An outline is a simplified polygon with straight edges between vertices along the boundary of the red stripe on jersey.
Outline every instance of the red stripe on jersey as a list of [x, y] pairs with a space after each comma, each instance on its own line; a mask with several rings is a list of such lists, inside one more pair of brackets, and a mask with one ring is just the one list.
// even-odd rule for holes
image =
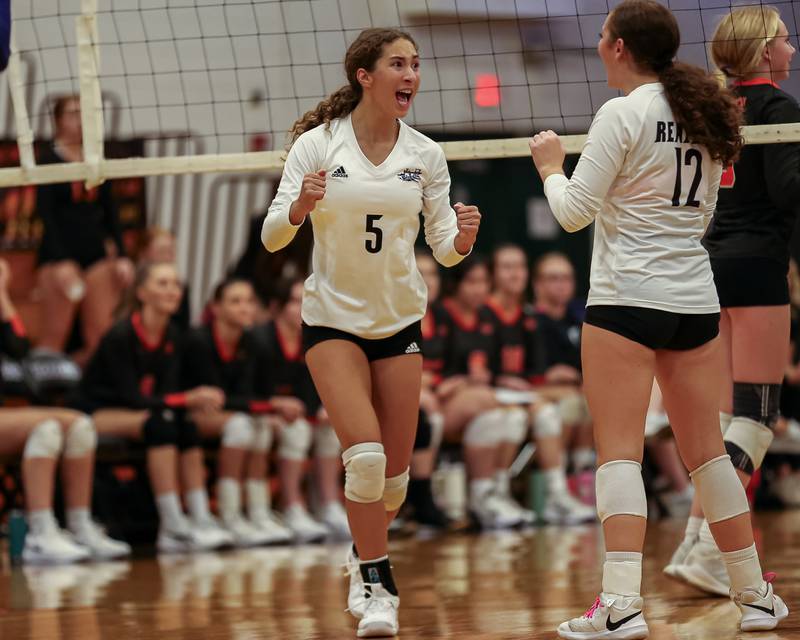
[[131, 316], [131, 323], [140, 343], [145, 350], [150, 351], [156, 351], [161, 344], [164, 336], [163, 331], [156, 342], [150, 341], [144, 328], [140, 312], [136, 311]]
[[281, 331], [276, 321], [274, 326], [279, 346], [285, 360], [289, 362], [295, 362], [300, 361], [302, 348], [302, 338], [298, 334], [294, 345], [290, 345], [288, 341]]
[[495, 297], [491, 297], [487, 300], [486, 305], [495, 315], [501, 323], [507, 326], [513, 326], [518, 322], [522, 313], [522, 306], [518, 304], [510, 311], [505, 310]]
[[26, 332], [25, 327], [21, 319], [18, 315], [14, 315], [14, 316], [10, 318], [8, 322], [10, 323], [12, 330], [16, 336], [21, 337], [26, 337]]
[[186, 393], [182, 392], [178, 393], [174, 393], [168, 394], [164, 396], [164, 400], [165, 404], [169, 407], [186, 407]]
[[752, 86], [767, 85], [771, 85], [776, 88], [780, 88], [779, 85], [770, 79], [766, 78], [756, 78], [749, 80], [738, 80], [733, 83], [734, 86]]
[[476, 330], [478, 326], [478, 313], [473, 313], [470, 318], [460, 310], [452, 299], [445, 299], [442, 304], [453, 320], [462, 330], [470, 332]]
[[227, 346], [217, 332], [216, 323], [212, 321], [211, 326], [213, 338], [216, 350], [220, 358], [224, 362], [230, 362], [235, 359], [237, 344], [232, 345], [234, 346], [229, 350]]
[[253, 400], [249, 402], [249, 408], [252, 413], [259, 414], [268, 413], [273, 411], [273, 406], [271, 402], [267, 400]]

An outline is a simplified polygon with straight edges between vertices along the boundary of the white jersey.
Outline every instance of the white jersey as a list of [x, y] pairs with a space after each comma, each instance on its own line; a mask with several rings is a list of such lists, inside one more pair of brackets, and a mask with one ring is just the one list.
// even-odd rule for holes
[[464, 258], [453, 246], [457, 230], [456, 215], [449, 202], [450, 178], [444, 154], [439, 145], [401, 121], [397, 141], [389, 156], [377, 167], [366, 157], [358, 144], [349, 115], [303, 133], [294, 143], [289, 152], [278, 191], [268, 211], [262, 230], [262, 242], [269, 251], [277, 251], [289, 243], [299, 227], [289, 223], [289, 209], [300, 193], [304, 174], [326, 170], [326, 192], [310, 215], [314, 233], [313, 272], [306, 281], [302, 306], [303, 321], [310, 326], [326, 326], [371, 339], [383, 338], [395, 334], [424, 316], [428, 291], [416, 266], [414, 245], [419, 232], [419, 213], [423, 213], [425, 238], [438, 262], [451, 267]]
[[626, 96], [613, 99], [604, 104], [595, 116], [579, 161], [571, 179], [558, 175], [550, 175], [545, 182], [545, 192], [555, 216], [566, 231], [576, 231], [596, 220], [588, 305], [612, 305], [644, 307], [679, 313], [697, 314], [719, 312], [719, 305], [708, 256], [701, 239], [715, 209], [722, 168], [721, 163], [712, 160], [704, 147], [692, 144], [675, 122], [661, 83], [650, 83], [639, 87]]

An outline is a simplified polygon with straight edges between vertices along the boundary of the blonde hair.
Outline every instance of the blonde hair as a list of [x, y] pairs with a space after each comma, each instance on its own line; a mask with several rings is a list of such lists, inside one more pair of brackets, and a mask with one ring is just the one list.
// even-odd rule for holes
[[731, 10], [721, 21], [714, 34], [711, 47], [711, 55], [714, 63], [726, 77], [738, 79], [753, 73], [760, 64], [765, 49], [777, 35], [780, 27], [780, 14], [776, 8], [764, 5], [743, 7]]

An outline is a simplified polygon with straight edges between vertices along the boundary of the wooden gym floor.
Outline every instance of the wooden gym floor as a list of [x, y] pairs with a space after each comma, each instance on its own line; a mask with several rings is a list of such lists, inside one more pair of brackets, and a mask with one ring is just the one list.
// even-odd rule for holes
[[[0, 637], [4, 640], [52, 640], [347, 639], [355, 637], [353, 620], [345, 611], [346, 586], [340, 566], [347, 545], [261, 549], [181, 557], [138, 557], [130, 562], [70, 567], [4, 569], [0, 574]], [[401, 593], [401, 638], [407, 640], [442, 638], [484, 639], [555, 638], [554, 628], [566, 618], [578, 615], [591, 605], [599, 587], [602, 552], [598, 526], [574, 528], [539, 528], [528, 531], [475, 535], [450, 535], [432, 539], [408, 538], [391, 542], [391, 555]], [[737, 613], [733, 604], [723, 599], [709, 598], [659, 573], [682, 534], [683, 521], [670, 520], [653, 523], [648, 534], [645, 561], [644, 591], [651, 638], [696, 640], [737, 637]], [[765, 569], [778, 572], [777, 590], [786, 600], [791, 612], [787, 623], [775, 633], [748, 634], [755, 640], [800, 637], [800, 512], [764, 513], [757, 517], [757, 538]]]

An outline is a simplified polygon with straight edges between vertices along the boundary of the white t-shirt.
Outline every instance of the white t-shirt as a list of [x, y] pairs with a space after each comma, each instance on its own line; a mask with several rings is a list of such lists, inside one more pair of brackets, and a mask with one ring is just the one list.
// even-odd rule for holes
[[305, 282], [302, 312], [303, 321], [310, 326], [326, 326], [371, 339], [391, 336], [424, 316], [428, 292], [415, 263], [414, 244], [419, 232], [419, 213], [423, 214], [426, 240], [438, 262], [451, 267], [464, 258], [453, 246], [457, 230], [456, 215], [449, 203], [450, 179], [444, 153], [439, 145], [401, 121], [397, 141], [389, 156], [377, 167], [367, 158], [359, 147], [349, 115], [305, 132], [294, 143], [289, 152], [278, 191], [269, 209], [262, 228], [262, 242], [269, 251], [276, 251], [289, 244], [299, 227], [289, 223], [290, 206], [299, 196], [304, 174], [326, 170], [326, 192], [310, 215], [314, 233], [313, 272]]
[[552, 210], [562, 227], [571, 232], [582, 229], [596, 219], [588, 305], [612, 305], [644, 307], [679, 313], [695, 314], [719, 312], [719, 305], [708, 255], [700, 241], [715, 209], [722, 168], [721, 163], [712, 160], [704, 147], [692, 144], [676, 124], [661, 83], [650, 83], [639, 87], [626, 96], [612, 99], [598, 110], [576, 168], [570, 180], [562, 175], [551, 175], [545, 182], [544, 189]]

